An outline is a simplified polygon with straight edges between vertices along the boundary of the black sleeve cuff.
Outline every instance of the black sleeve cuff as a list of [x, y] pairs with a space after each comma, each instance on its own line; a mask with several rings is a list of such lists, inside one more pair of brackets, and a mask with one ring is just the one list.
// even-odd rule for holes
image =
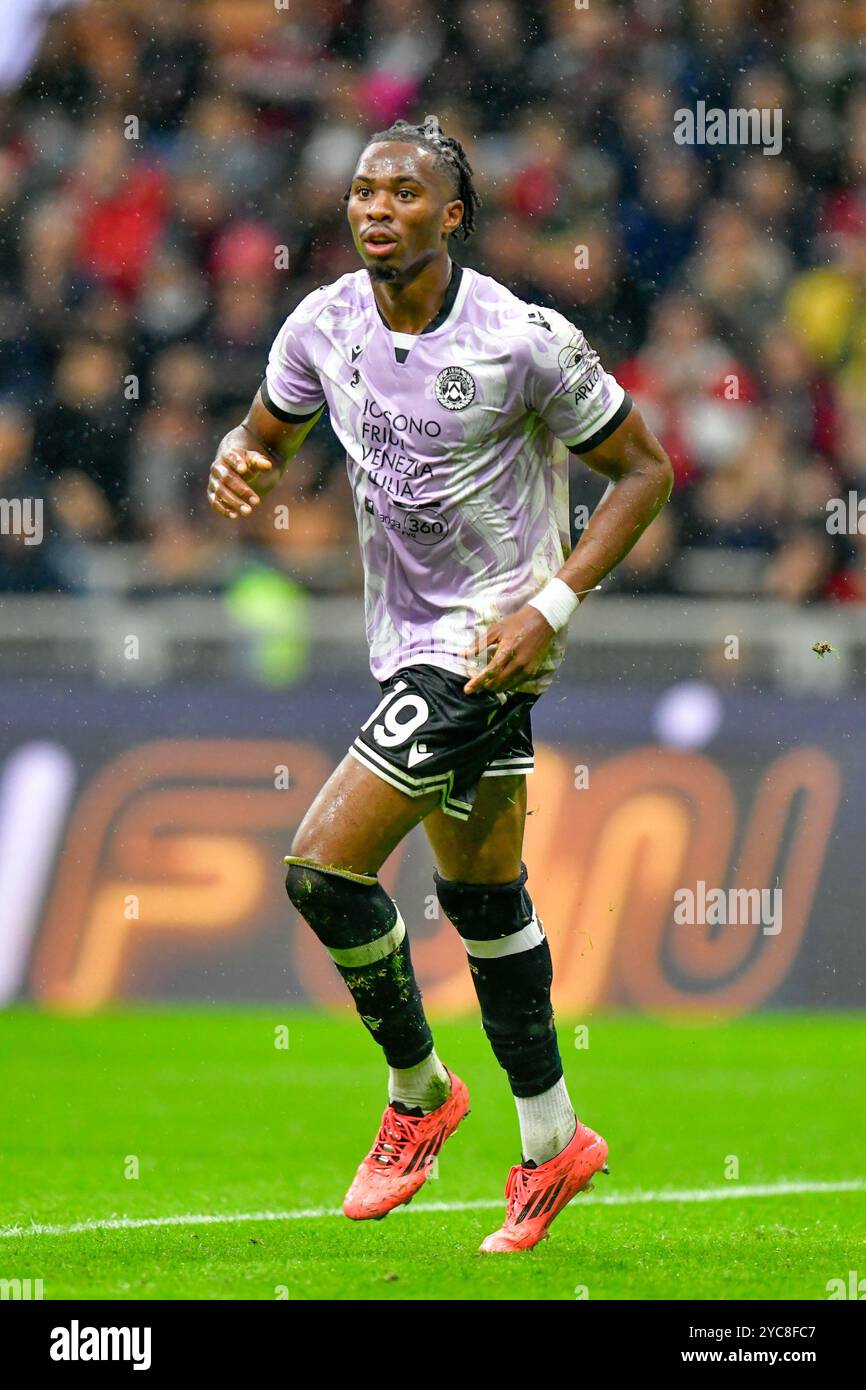
[[628, 392], [625, 392], [623, 400], [620, 406], [611, 418], [597, 431], [589, 438], [577, 445], [569, 446], [569, 452], [580, 455], [595, 448], [605, 441], [624, 421], [633, 408], [633, 402]]
[[298, 413], [286, 411], [274, 403], [268, 391], [266, 380], [263, 380], [260, 389], [260, 396], [263, 404], [272, 415], [283, 423], [302, 423], [311, 419], [319, 413], [322, 408], [322, 404], [307, 413]]

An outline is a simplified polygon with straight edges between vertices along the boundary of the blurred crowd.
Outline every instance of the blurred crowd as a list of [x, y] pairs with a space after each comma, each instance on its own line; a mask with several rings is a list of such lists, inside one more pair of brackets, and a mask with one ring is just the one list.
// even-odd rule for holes
[[[311, 289], [357, 267], [341, 199], [367, 135], [401, 116], [418, 122], [430, 111], [466, 145], [483, 204], [474, 238], [453, 244], [454, 256], [573, 319], [630, 391], [673, 459], [678, 481], [672, 501], [617, 571], [613, 586], [627, 592], [755, 593], [792, 599], [866, 600], [866, 534], [828, 531], [827, 500], [866, 492], [866, 6], [853, 0], [629, 0], [456, 1], [437, 10], [413, 0], [175, 0], [161, 8], [135, 0], [54, 0], [54, 13], [18, 72], [3, 64], [0, 97], [0, 498], [45, 498], [43, 544], [0, 532], [0, 590], [214, 591], [254, 562], [294, 575], [312, 592], [350, 591], [361, 583], [343, 456], [322, 420], [274, 500], [289, 505], [290, 525], [275, 527], [270, 505], [243, 527], [220, 520], [206, 506], [205, 475], [219, 437], [241, 419], [262, 378], [268, 349], [285, 314]], [[676, 144], [674, 112], [696, 105], [782, 110], [784, 143], [775, 157], [754, 146]], [[601, 494], [599, 482], [573, 457], [574, 519]]]

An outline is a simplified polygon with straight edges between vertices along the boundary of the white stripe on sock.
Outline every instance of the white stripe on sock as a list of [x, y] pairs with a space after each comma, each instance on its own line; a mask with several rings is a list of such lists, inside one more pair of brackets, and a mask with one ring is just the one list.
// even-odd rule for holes
[[534, 912], [531, 921], [518, 931], [494, 940], [475, 940], [462, 937], [463, 943], [470, 956], [487, 959], [503, 957], [530, 950], [542, 943], [545, 939], [540, 920]]
[[383, 958], [398, 948], [406, 934], [405, 925], [398, 909], [394, 926], [385, 934], [368, 943], [346, 949], [327, 948], [336, 964], [351, 968], [355, 968], [370, 964]]

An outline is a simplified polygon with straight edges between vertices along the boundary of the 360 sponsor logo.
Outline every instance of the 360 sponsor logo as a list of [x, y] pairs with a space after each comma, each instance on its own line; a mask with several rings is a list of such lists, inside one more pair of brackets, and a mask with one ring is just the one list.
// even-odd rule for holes
[[387, 529], [423, 546], [432, 546], [445, 538], [450, 531], [446, 518], [432, 508], [420, 508], [415, 510], [408, 511], [402, 515], [376, 511], [378, 518]]

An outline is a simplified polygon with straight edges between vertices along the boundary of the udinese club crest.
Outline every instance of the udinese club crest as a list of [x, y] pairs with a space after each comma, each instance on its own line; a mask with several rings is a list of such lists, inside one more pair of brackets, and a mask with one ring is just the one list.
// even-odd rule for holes
[[458, 366], [452, 366], [440, 370], [435, 379], [435, 395], [439, 403], [447, 409], [453, 411], [463, 410], [470, 405], [476, 395], [476, 386], [473, 378], [468, 371]]

